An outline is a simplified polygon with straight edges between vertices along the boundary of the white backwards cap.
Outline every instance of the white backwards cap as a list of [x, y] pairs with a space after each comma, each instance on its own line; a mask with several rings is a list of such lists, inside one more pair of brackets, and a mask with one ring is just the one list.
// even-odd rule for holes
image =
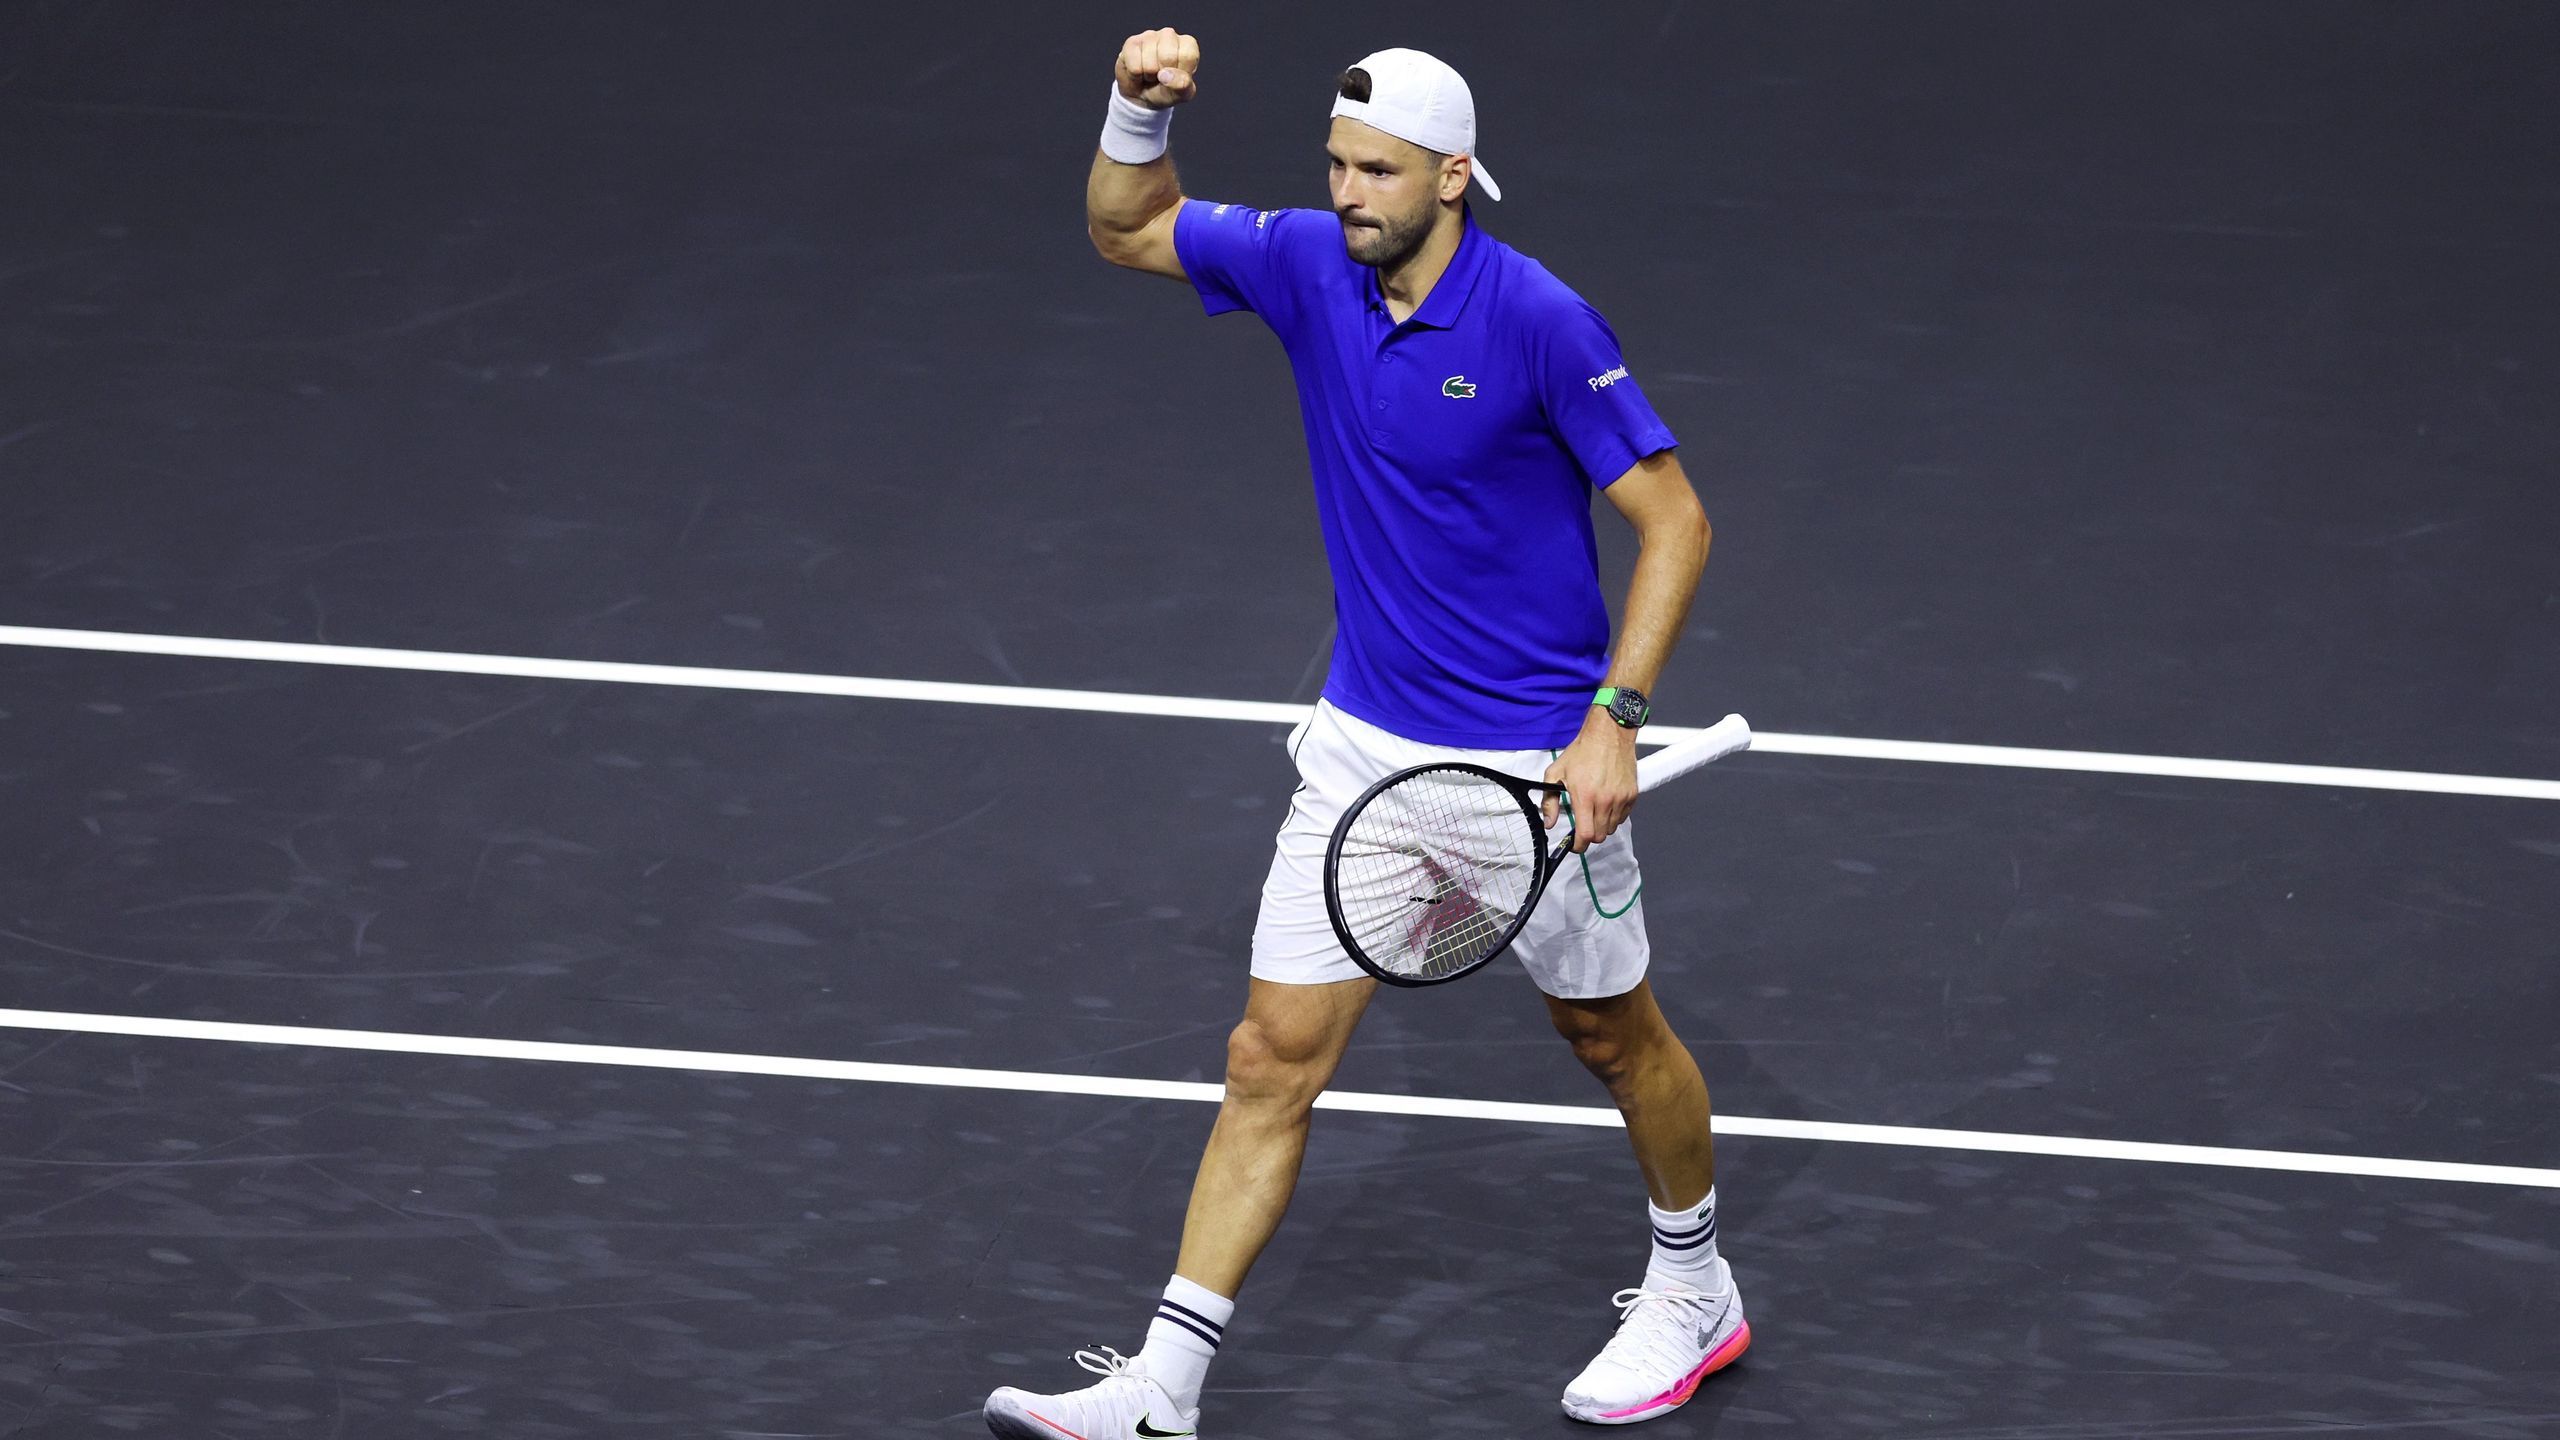
[[[1377, 51], [1360, 60], [1355, 67], [1369, 75], [1371, 86], [1369, 101], [1337, 97], [1330, 115], [1355, 119], [1384, 133], [1443, 154], [1475, 156], [1475, 112], [1469, 87], [1453, 67], [1431, 55], [1414, 49], [1396, 48]], [[1472, 167], [1472, 180], [1493, 200], [1501, 199], [1500, 188], [1478, 160]]]

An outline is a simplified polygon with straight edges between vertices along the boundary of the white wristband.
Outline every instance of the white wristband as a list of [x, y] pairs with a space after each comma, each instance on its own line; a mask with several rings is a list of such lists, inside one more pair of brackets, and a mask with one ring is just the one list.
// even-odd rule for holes
[[1159, 158], [1166, 152], [1172, 110], [1151, 108], [1125, 97], [1115, 81], [1111, 89], [1109, 108], [1099, 144], [1103, 154], [1116, 163], [1141, 166]]

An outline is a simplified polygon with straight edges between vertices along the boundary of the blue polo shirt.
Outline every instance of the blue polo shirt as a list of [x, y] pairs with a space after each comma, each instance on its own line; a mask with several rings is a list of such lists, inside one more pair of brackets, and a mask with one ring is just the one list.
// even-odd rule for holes
[[1312, 209], [1263, 210], [1191, 200], [1175, 219], [1176, 252], [1210, 315], [1241, 309], [1257, 313], [1282, 341], [1295, 375], [1323, 536], [1334, 582], [1338, 632], [1324, 696], [1344, 711], [1410, 740], [1475, 749], [1558, 748], [1578, 735], [1607, 662], [1610, 623], [1598, 580], [1591, 497], [1642, 459], [1677, 443], [1627, 372], [1617, 339], [1599, 313], [1540, 265], [1478, 229], [1470, 216], [1450, 265], [1413, 316], [1399, 325], [1388, 313], [1373, 270], [1349, 258], [1334, 214]]

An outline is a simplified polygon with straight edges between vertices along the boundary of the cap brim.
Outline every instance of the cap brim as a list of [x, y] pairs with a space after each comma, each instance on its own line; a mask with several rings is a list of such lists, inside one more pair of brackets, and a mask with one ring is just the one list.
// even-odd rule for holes
[[1472, 181], [1475, 185], [1481, 187], [1489, 199], [1500, 201], [1502, 197], [1500, 187], [1485, 169], [1480, 160], [1470, 155]]

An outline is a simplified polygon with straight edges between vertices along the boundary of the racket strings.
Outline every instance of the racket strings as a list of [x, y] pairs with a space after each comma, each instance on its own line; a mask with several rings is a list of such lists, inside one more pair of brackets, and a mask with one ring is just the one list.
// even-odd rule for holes
[[1441, 978], [1476, 964], [1506, 943], [1536, 889], [1543, 868], [1542, 835], [1510, 787], [1484, 776], [1456, 770], [1419, 772], [1373, 795], [1346, 826], [1336, 872], [1337, 900], [1346, 928], [1364, 956], [1384, 971], [1424, 980]]

